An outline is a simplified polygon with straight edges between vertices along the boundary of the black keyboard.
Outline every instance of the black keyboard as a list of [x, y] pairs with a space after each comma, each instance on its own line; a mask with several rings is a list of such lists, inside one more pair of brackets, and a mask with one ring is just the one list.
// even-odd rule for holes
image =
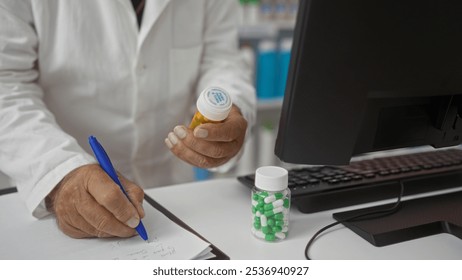
[[[408, 195], [428, 192], [462, 186], [462, 150], [456, 149], [444, 149], [431, 151], [361, 160], [345, 166], [323, 166], [296, 168], [289, 170], [289, 185], [292, 195], [292, 202], [302, 213], [310, 213], [369, 202], [398, 197], [400, 192], [400, 179], [404, 185], [404, 195]], [[239, 176], [238, 180], [248, 187], [254, 187], [254, 174]]]

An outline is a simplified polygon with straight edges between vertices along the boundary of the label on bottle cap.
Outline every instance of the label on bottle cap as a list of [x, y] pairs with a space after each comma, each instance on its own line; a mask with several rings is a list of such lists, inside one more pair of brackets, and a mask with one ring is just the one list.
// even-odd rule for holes
[[214, 88], [211, 89], [206, 92], [206, 97], [209, 102], [214, 105], [220, 107], [225, 107], [229, 106], [230, 100], [229, 101], [229, 96], [222, 91], [222, 90]]
[[230, 111], [232, 106], [232, 102], [230, 97], [227, 92], [221, 89], [216, 87], [211, 87], [213, 88], [208, 88], [203, 91], [197, 101], [197, 108], [201, 114], [210, 120], [215, 121], [221, 121], [225, 119], [228, 115]]

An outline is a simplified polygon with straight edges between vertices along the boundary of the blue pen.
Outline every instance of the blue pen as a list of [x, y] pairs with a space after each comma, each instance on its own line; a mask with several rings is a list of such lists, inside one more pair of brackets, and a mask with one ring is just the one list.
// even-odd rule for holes
[[[113, 166], [107, 154], [104, 149], [94, 136], [89, 136], [89, 143], [99, 163], [102, 168], [112, 179], [120, 188], [124, 195], [129, 199], [128, 195], [125, 190], [121, 183]], [[140, 219], [140, 222], [136, 228], [136, 230], [143, 240], [148, 241], [148, 236], [146, 230]]]

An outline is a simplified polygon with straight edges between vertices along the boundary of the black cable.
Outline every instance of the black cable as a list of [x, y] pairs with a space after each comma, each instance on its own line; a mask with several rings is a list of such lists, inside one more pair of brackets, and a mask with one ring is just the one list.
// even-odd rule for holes
[[341, 223], [356, 220], [361, 218], [365, 219], [369, 219], [387, 216], [393, 214], [399, 209], [404, 190], [404, 186], [402, 180], [399, 181], [400, 187], [400, 193], [396, 201], [393, 206], [387, 209], [379, 210], [371, 212], [359, 214], [355, 216], [343, 219], [330, 224], [322, 228], [315, 233], [312, 237], [307, 244], [305, 248], [305, 257], [307, 260], [311, 260], [308, 253], [310, 247], [314, 241], [318, 236], [320, 234], [326, 230]]

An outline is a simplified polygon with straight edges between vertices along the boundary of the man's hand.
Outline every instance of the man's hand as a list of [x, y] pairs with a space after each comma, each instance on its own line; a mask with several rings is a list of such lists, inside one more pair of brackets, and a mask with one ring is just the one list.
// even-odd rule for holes
[[117, 184], [96, 164], [91, 164], [80, 167], [70, 172], [46, 198], [47, 206], [51, 212], [55, 213], [59, 228], [66, 234], [74, 238], [97, 237], [130, 237], [136, 235], [135, 227], [139, 224], [140, 218], [144, 218], [144, 212], [142, 205], [144, 194], [143, 190], [138, 186], [119, 175], [119, 178], [127, 193], [131, 201], [124, 195]]
[[173, 132], [168, 133], [168, 138], [165, 139], [165, 143], [174, 154], [181, 159], [195, 166], [203, 168], [211, 168], [219, 166], [225, 163], [237, 154], [240, 150], [243, 144], [247, 127], [247, 122], [243, 117], [237, 107], [233, 106], [227, 119], [221, 123], [209, 123], [201, 124], [192, 131], [184, 126], [176, 126]]

